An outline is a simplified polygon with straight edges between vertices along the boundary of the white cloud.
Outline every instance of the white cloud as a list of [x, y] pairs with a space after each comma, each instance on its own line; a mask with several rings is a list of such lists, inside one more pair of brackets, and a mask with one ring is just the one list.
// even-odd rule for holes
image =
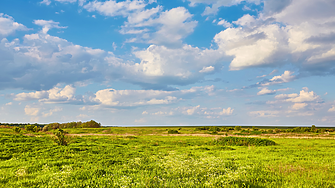
[[201, 73], [206, 73], [214, 71], [215, 68], [212, 66], [208, 66], [210, 67], [202, 67], [204, 68], [199, 71]]
[[196, 106], [186, 110], [185, 113], [189, 115], [193, 115], [196, 110], [200, 108], [200, 105], [199, 105], [197, 106]]
[[300, 91], [300, 94], [282, 94], [275, 97], [276, 98], [280, 98], [285, 99], [285, 101], [297, 103], [312, 102], [321, 102], [322, 100], [321, 98], [312, 91], [309, 92], [308, 88], [302, 88], [304, 89]]
[[296, 103], [292, 105], [292, 109], [295, 110], [299, 110], [304, 108], [309, 104], [305, 103]]
[[257, 94], [258, 95], [264, 95], [275, 94], [276, 92], [276, 90], [269, 90], [269, 89], [265, 87], [266, 88], [262, 88]]
[[192, 14], [190, 14], [188, 10], [183, 7], [179, 7], [168, 10], [161, 12], [162, 9], [159, 5], [158, 7], [147, 10], [142, 11], [133, 13], [128, 16], [128, 20], [122, 28], [120, 32], [123, 34], [137, 34], [136, 40], [133, 42], [144, 42], [156, 44], [160, 44], [172, 46], [181, 45], [184, 38], [193, 32], [197, 24], [197, 21], [192, 20]]
[[226, 108], [228, 109], [223, 109], [220, 113], [220, 115], [232, 115], [232, 114], [234, 110], [235, 109], [233, 109], [230, 107]]
[[260, 3], [260, 0], [187, 0], [190, 2], [190, 6], [195, 6], [198, 4], [206, 4], [211, 5], [206, 7], [204, 13], [203, 11], [202, 15], [207, 15], [216, 14], [219, 10], [219, 8], [223, 6], [226, 7], [227, 7], [240, 4], [241, 2], [245, 1], [249, 3], [253, 3], [258, 4]]
[[217, 25], [221, 25], [227, 28], [232, 27], [232, 24], [223, 19], [217, 23]]
[[15, 22], [13, 18], [5, 14], [1, 13], [0, 14], [0, 39], [14, 33], [15, 31], [22, 30], [27, 30], [29, 29], [25, 26], [19, 23]]
[[101, 14], [107, 16], [122, 16], [126, 17], [127, 16], [131, 13], [135, 11], [145, 9], [143, 8], [147, 5], [144, 1], [140, 0], [135, 0], [131, 1], [127, 0], [128, 1], [122, 1], [118, 2], [114, 0], [109, 0], [104, 2], [96, 1], [92, 1], [83, 6], [86, 10], [90, 12], [97, 11]]
[[63, 89], [56, 87], [46, 91], [39, 91], [27, 93], [20, 93], [16, 95], [15, 94], [14, 100], [18, 101], [31, 100], [39, 100], [40, 102], [51, 103], [64, 103], [75, 100], [74, 98], [75, 90], [76, 89], [69, 85], [68, 85], [63, 88]]
[[144, 118], [142, 118], [134, 120], [135, 123], [144, 123], [148, 121]]
[[147, 111], [143, 111], [142, 114], [143, 115], [147, 115], [149, 113]]
[[269, 80], [266, 80], [262, 82], [256, 84], [258, 84], [262, 86], [266, 86], [278, 84], [286, 83], [294, 81], [296, 78], [296, 77], [292, 71], [288, 71], [286, 70], [282, 75], [276, 76], [275, 76]]
[[42, 32], [42, 33], [47, 34], [47, 33], [50, 29], [54, 28], [63, 29], [68, 27], [60, 26], [58, 25], [61, 23], [50, 20], [34, 20], [34, 24], [38, 25], [43, 27]]
[[127, 107], [147, 105], [153, 105], [168, 104], [175, 103], [185, 98], [189, 98], [189, 97], [201, 94], [201, 92], [208, 92], [207, 88], [203, 87], [195, 87], [188, 90], [172, 91], [147, 90], [121, 90], [107, 89], [96, 91], [95, 98], [91, 100], [94, 101], [103, 106], [118, 107]]
[[51, 0], [44, 0], [40, 2], [40, 4], [44, 4], [49, 5], [51, 4]]
[[332, 105], [332, 108], [328, 109], [328, 112], [335, 112], [335, 105]]
[[51, 116], [54, 114], [52, 113], [58, 112], [63, 110], [63, 109], [59, 107], [55, 107], [54, 109], [50, 109], [49, 112], [42, 112], [42, 116], [45, 117]]
[[37, 116], [40, 110], [39, 108], [28, 106], [30, 105], [26, 105], [24, 110], [26, 115], [35, 116]]
[[9, 106], [13, 104], [12, 102], [9, 102], [4, 105]]
[[253, 111], [249, 112], [249, 115], [257, 117], [276, 117], [278, 116], [280, 112], [278, 111]]

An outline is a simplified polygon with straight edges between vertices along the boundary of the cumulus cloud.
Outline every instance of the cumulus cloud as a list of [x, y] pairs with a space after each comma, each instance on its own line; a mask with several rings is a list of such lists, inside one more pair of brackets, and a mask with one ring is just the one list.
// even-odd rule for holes
[[172, 46], [181, 45], [184, 38], [193, 32], [198, 22], [192, 19], [193, 14], [190, 14], [188, 10], [183, 7], [179, 7], [168, 10], [161, 12], [162, 9], [159, 5], [158, 7], [134, 13], [128, 16], [128, 20], [122, 28], [120, 32], [123, 34], [136, 34], [137, 36], [133, 42], [143, 42], [164, 45]]
[[224, 0], [226, 1], [220, 0], [187, 0], [190, 2], [190, 6], [195, 6], [198, 4], [205, 4], [210, 5], [206, 7], [204, 13], [203, 11], [202, 15], [207, 15], [216, 14], [219, 10], [220, 7], [227, 7], [240, 4], [241, 2], [245, 1], [249, 3], [253, 3], [258, 4], [260, 3], [260, 0]]
[[227, 28], [232, 27], [232, 24], [223, 19], [221, 20], [217, 23], [217, 25], [221, 25]]
[[120, 90], [108, 89], [100, 90], [95, 93], [95, 98], [91, 100], [96, 102], [102, 106], [111, 107], [130, 107], [148, 105], [164, 105], [168, 104], [175, 103], [183, 99], [186, 99], [201, 94], [202, 92], [209, 93], [210, 91], [205, 87], [195, 87], [188, 90], [165, 91], [157, 90]]
[[251, 116], [258, 117], [277, 117], [280, 113], [280, 111], [253, 111], [249, 112], [250, 117]]
[[205, 73], [214, 71], [215, 68], [212, 66], [208, 66], [210, 67], [202, 67], [204, 68], [199, 71], [201, 73]]
[[45, 117], [51, 116], [54, 114], [52, 113], [58, 112], [63, 110], [63, 109], [59, 107], [55, 107], [54, 109], [51, 109], [47, 112], [42, 112], [42, 116]]
[[232, 115], [232, 114], [234, 110], [235, 109], [233, 109], [230, 107], [226, 108], [228, 109], [223, 109], [220, 113], [220, 115]]
[[293, 103], [292, 109], [294, 110], [298, 110], [302, 109], [308, 105], [307, 103], [295, 103], [294, 105]]
[[276, 92], [276, 90], [271, 90], [265, 87], [261, 89], [257, 94], [258, 95], [269, 95], [277, 93]]
[[29, 29], [25, 26], [19, 23], [15, 22], [13, 18], [5, 14], [1, 13], [0, 14], [0, 39], [14, 33], [15, 31], [22, 30], [27, 30]]
[[328, 108], [328, 112], [335, 112], [335, 105], [331, 105], [333, 106], [329, 109]]
[[310, 90], [306, 87], [304, 87], [303, 90], [301, 90], [299, 94], [295, 93], [291, 94], [282, 94], [275, 96], [275, 99], [278, 99], [283, 100], [289, 102], [297, 103], [312, 102], [321, 102], [324, 100], [320, 99], [322, 98], [313, 92], [315, 91], [308, 91]]
[[37, 116], [40, 110], [39, 108], [28, 106], [30, 105], [26, 105], [24, 110], [26, 115], [35, 116]]
[[20, 93], [16, 95], [15, 94], [14, 100], [19, 101], [35, 100], [39, 100], [41, 102], [51, 103], [54, 102], [60, 103], [64, 102], [68, 102], [74, 100], [75, 88], [74, 88], [70, 85], [68, 85], [63, 88], [63, 89], [56, 87], [46, 91], [39, 91], [27, 93]]
[[68, 27], [60, 26], [58, 25], [61, 23], [57, 22], [56, 22], [52, 20], [34, 20], [34, 22], [33, 23], [37, 25], [42, 26], [43, 28], [41, 32], [45, 34], [47, 34], [47, 33], [50, 29], [54, 28], [63, 29]]

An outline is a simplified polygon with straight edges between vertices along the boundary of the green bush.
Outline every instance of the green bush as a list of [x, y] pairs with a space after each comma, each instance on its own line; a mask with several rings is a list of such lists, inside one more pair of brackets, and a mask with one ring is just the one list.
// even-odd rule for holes
[[42, 131], [46, 132], [47, 131], [49, 130], [49, 126], [47, 125], [43, 127]]
[[242, 129], [242, 127], [240, 126], [235, 126], [235, 130], [237, 131], [241, 131]]
[[176, 130], [170, 129], [172, 130], [168, 130], [168, 134], [179, 134], [178, 130]]
[[65, 131], [64, 131], [61, 129], [57, 129], [54, 133], [54, 134], [56, 137], [56, 139], [54, 140], [58, 145], [62, 145], [66, 146], [68, 143], [66, 140]]
[[39, 132], [40, 131], [40, 127], [36, 126], [34, 126], [33, 131], [34, 132]]
[[21, 131], [22, 130], [18, 127], [14, 127], [13, 130], [15, 133], [20, 133]]
[[25, 124], [25, 128], [27, 131], [34, 132], [34, 129], [35, 125], [30, 124], [27, 124], [26, 126]]
[[274, 141], [266, 139], [257, 138], [253, 138], [235, 137], [222, 137], [214, 141], [215, 143], [216, 144], [228, 146], [265, 146], [276, 145], [276, 143]]

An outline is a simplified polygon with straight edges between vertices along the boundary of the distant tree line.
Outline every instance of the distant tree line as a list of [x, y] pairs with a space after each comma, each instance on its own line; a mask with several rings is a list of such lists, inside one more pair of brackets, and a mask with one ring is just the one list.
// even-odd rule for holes
[[24, 123], [0, 123], [0, 128], [1, 126], [6, 127], [14, 127], [23, 128], [27, 130], [27, 131], [36, 132], [40, 131], [41, 130], [46, 131], [50, 129], [54, 129], [73, 128], [99, 128], [101, 127], [101, 123], [99, 123], [93, 120], [85, 122], [78, 121], [78, 122], [59, 123], [41, 124], [34, 123], [36, 124]]
[[99, 128], [101, 127], [101, 123], [99, 123], [93, 120], [86, 122], [77, 121], [79, 122], [58, 123], [52, 123], [45, 125], [50, 129], [55, 129], [72, 128]]
[[335, 130], [334, 128], [316, 128], [315, 124], [310, 127], [300, 127], [288, 128], [280, 129], [276, 128], [272, 129], [260, 129], [256, 127], [253, 126], [252, 128], [245, 127], [245, 128], [241, 126], [229, 127], [208, 126], [200, 127], [195, 128], [196, 131], [207, 130], [207, 131], [218, 132], [228, 132], [233, 130], [238, 131], [251, 133], [250, 132], [268, 133], [308, 133], [306, 132], [315, 133], [334, 132]]

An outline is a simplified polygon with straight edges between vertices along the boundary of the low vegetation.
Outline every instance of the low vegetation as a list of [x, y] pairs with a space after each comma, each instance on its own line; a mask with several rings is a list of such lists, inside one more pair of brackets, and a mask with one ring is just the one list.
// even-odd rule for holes
[[[48, 129], [36, 132], [14, 126], [0, 128], [0, 187], [272, 187], [335, 187], [335, 163], [333, 158], [335, 151], [334, 132], [327, 133], [309, 132], [304, 133], [300, 139], [270, 137], [276, 134], [276, 129], [252, 128], [241, 127], [241, 129], [234, 127], [223, 129], [228, 131], [222, 133], [222, 127], [195, 131], [195, 127], [170, 128], [164, 127], [128, 127], [74, 128], [54, 129], [48, 125]], [[249, 129], [249, 133], [259, 131], [262, 138], [255, 136], [251, 137], [235, 135]], [[172, 130], [176, 131], [180, 134], [169, 134]], [[310, 139], [304, 139], [305, 135], [310, 135]], [[262, 134], [266, 131], [273, 134]], [[199, 136], [190, 136], [194, 133]], [[215, 130], [218, 134], [212, 134]]]
[[222, 137], [216, 140], [215, 141], [216, 144], [228, 146], [268, 146], [275, 145], [277, 144], [273, 141], [268, 139], [254, 138], [236, 137]]

